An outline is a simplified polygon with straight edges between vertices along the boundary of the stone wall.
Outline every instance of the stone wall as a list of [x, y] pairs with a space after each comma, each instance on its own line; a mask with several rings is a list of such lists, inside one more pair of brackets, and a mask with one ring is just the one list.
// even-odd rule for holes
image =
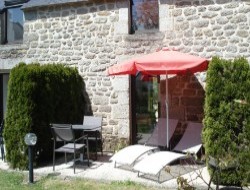
[[[204, 86], [202, 86], [203, 82], [198, 80], [198, 77], [192, 74], [188, 75], [180, 76], [174, 76], [168, 79], [168, 108], [169, 118], [178, 120], [179, 124], [176, 129], [175, 136], [177, 139], [173, 138], [173, 140], [179, 139], [185, 130], [187, 122], [195, 122], [202, 123], [204, 115], [204, 111], [203, 109], [205, 97], [205, 93]], [[166, 108], [165, 104], [166, 92], [166, 80], [161, 80], [160, 86], [161, 92], [161, 113], [161, 117], [166, 117]], [[199, 78], [202, 78], [201, 75]]]
[[103, 117], [103, 128], [104, 150], [113, 150], [117, 138], [129, 138], [129, 88], [127, 79], [113, 79], [107, 75], [106, 70], [107, 67], [116, 63], [119, 49], [122, 38], [118, 36], [114, 36], [115, 29], [115, 25], [119, 20], [119, 10], [118, 6], [123, 6], [123, 2], [109, 1], [105, 2], [99, 1], [94, 2], [71, 4], [67, 6], [52, 6], [48, 8], [41, 8], [34, 10], [27, 10], [25, 13], [26, 20], [25, 25], [25, 41], [28, 45], [27, 60], [34, 61], [41, 63], [50, 63], [54, 62], [67, 64], [73, 67], [77, 67], [84, 80], [86, 87], [86, 97], [89, 101], [89, 107], [88, 114], [92, 114]]
[[[195, 75], [191, 75], [178, 76], [174, 76], [168, 79], [168, 94], [169, 118], [173, 119], [177, 119], [182, 122], [192, 121], [195, 122], [202, 122], [203, 116], [204, 115], [203, 108], [205, 91]], [[161, 117], [166, 117], [165, 99], [166, 97], [166, 80], [162, 80], [160, 86], [161, 92], [161, 105], [163, 105], [161, 108]]]
[[165, 35], [164, 44], [167, 46], [171, 46], [177, 48], [183, 52], [187, 52], [209, 58], [216, 55], [227, 59], [235, 58], [237, 56], [244, 56], [250, 60], [250, 48], [249, 44], [250, 40], [249, 30], [250, 26], [250, 2], [246, 0], [237, 1], [231, 0], [199, 0], [201, 1], [193, 0], [188, 1], [180, 0], [176, 0], [166, 1], [162, 0], [161, 2], [165, 12], [169, 12], [167, 16], [169, 22], [165, 22], [169, 27], [165, 26], [166, 31]]
[[[128, 36], [128, 5], [126, 0], [97, 0], [93, 1], [52, 6], [33, 9], [25, 9], [24, 44], [17, 46], [0, 46], [0, 69], [9, 69], [19, 62], [62, 63], [73, 67], [77, 67], [85, 82], [86, 88], [86, 98], [90, 101], [88, 113], [103, 116], [103, 137], [105, 141], [104, 150], [114, 150], [120, 139], [129, 139], [130, 132], [129, 127], [130, 110], [129, 103], [129, 76], [119, 76], [113, 77], [107, 76], [106, 69], [110, 66], [135, 56], [152, 52], [161, 47], [174, 47], [180, 51], [202, 56], [208, 58], [217, 55], [224, 58], [233, 58], [240, 55], [245, 56], [250, 60], [250, 37], [249, 33], [250, 21], [250, 5], [245, 1], [223, 0], [160, 0], [159, 10], [160, 26], [159, 31], [139, 32]], [[187, 78], [169, 79], [170, 88], [175, 90], [170, 93], [172, 107], [177, 107], [171, 114], [179, 113], [177, 109], [185, 104], [183, 121], [190, 120], [201, 121], [202, 117], [201, 108], [203, 100], [194, 100], [195, 95], [204, 96], [200, 85], [197, 85], [197, 80], [204, 88], [205, 76], [203, 73]], [[201, 104], [194, 108], [193, 103]], [[194, 112], [198, 113], [194, 119]]]
[[9, 70], [15, 66], [17, 64], [25, 60], [25, 57], [27, 53], [27, 46], [22, 44], [17, 44], [15, 45], [1, 45], [0, 48], [0, 70], [5, 73], [5, 72], [9, 72]]
[[128, 31], [123, 26], [124, 32], [118, 27], [122, 24], [128, 27], [127, 19], [122, 17], [124, 14], [124, 7], [127, 7], [126, 1], [110, 1], [107, 3], [86, 3], [76, 6], [55, 6], [33, 10], [27, 10], [25, 13], [26, 20], [24, 41], [28, 46], [26, 61], [30, 62], [49, 63], [55, 62], [68, 64], [73, 67], [77, 67], [84, 80], [86, 87], [86, 97], [90, 103], [88, 113], [103, 116], [103, 128], [104, 150], [114, 150], [120, 139], [129, 139], [130, 132], [129, 129], [130, 120], [129, 93], [129, 80], [128, 76], [114, 77], [107, 76], [106, 69], [110, 66], [137, 54], [147, 53], [158, 48], [164, 37], [163, 33], [153, 32], [131, 35], [127, 35]]

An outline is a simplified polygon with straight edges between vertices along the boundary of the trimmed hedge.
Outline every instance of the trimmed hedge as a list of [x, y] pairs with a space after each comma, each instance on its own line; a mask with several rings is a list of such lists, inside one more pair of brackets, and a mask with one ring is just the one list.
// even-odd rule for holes
[[11, 70], [8, 88], [7, 110], [4, 134], [6, 148], [7, 150], [7, 160], [13, 168], [17, 168], [24, 169], [28, 167], [27, 147], [24, 142], [24, 137], [26, 133], [31, 132], [36, 133], [38, 140], [36, 147], [35, 145], [36, 151], [35, 159], [36, 163], [52, 159], [52, 137], [49, 125], [51, 123], [82, 123], [83, 119], [84, 111], [83, 81], [77, 70], [60, 64], [51, 64], [45, 65], [20, 63], [20, 64]]
[[[220, 182], [225, 185], [243, 185], [250, 181], [250, 112], [250, 66], [246, 59], [242, 58], [239, 58], [232, 61], [220, 59], [216, 57], [214, 57], [209, 65], [206, 82], [205, 112], [203, 138], [206, 152], [206, 156], [212, 156], [219, 161], [220, 166], [225, 168], [231, 165], [239, 167], [235, 171], [225, 170], [222, 171]], [[239, 99], [248, 102], [247, 104], [243, 103], [239, 103]]]

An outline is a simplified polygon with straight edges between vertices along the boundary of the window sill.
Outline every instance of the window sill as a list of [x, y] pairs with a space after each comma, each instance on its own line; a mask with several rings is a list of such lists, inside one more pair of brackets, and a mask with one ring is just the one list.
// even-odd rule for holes
[[135, 33], [127, 35], [125, 38], [127, 38], [125, 39], [129, 41], [132, 40], [130, 41], [137, 40], [144, 40], [142, 41], [151, 40], [155, 41], [159, 40], [163, 40], [164, 38], [164, 33], [159, 31], [160, 30], [149, 30], [147, 31], [136, 31]]
[[27, 45], [20, 43], [11, 43], [7, 44], [1, 44], [0, 47], [1, 50], [7, 50], [20, 49], [24, 49], [28, 48]]
[[154, 33], [159, 33], [160, 32], [159, 29], [152, 29], [150, 30], [136, 30], [134, 34], [148, 33], [150, 34], [152, 33], [156, 34]]

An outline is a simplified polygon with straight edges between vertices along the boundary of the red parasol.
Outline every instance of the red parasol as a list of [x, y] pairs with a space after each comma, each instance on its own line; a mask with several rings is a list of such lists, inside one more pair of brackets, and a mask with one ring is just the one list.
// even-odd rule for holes
[[206, 70], [208, 66], [208, 62], [206, 59], [196, 56], [175, 51], [170, 50], [165, 48], [160, 51], [145, 55], [135, 58], [113, 66], [108, 69], [108, 75], [118, 75], [127, 74], [136, 75], [137, 72], [141, 72], [142, 74], [155, 75], [176, 74], [184, 74], [188, 72], [194, 73], [199, 72]]
[[[139, 71], [144, 75], [159, 75], [178, 74], [182, 74], [199, 72], [204, 71], [208, 68], [208, 60], [200, 57], [176, 51], [170, 50], [167, 48], [163, 48], [162, 50], [135, 58], [113, 66], [108, 69], [108, 75], [121, 75], [125, 74], [136, 75]], [[169, 147], [168, 126], [168, 92], [166, 92], [166, 116], [167, 124], [166, 123], [167, 131], [167, 148]], [[168, 85], [166, 79], [166, 91], [168, 90]]]

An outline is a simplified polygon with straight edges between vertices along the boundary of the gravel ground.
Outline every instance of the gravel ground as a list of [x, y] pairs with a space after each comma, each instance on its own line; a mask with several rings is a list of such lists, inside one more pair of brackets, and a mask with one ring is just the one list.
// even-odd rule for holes
[[[52, 163], [46, 164], [45, 166], [41, 166], [34, 169], [34, 180], [38, 179], [42, 176], [45, 176], [49, 174], [64, 178], [70, 178], [75, 177], [94, 180], [106, 182], [113, 181], [131, 181], [139, 183], [147, 186], [152, 187], [159, 189], [176, 190], [177, 188], [177, 177], [180, 176], [189, 181], [189, 184], [199, 190], [203, 190], [208, 189], [208, 183], [210, 179], [207, 169], [204, 165], [197, 165], [181, 164], [173, 165], [162, 170], [159, 184], [157, 177], [153, 176], [146, 176], [146, 175], [138, 177], [138, 174], [129, 167], [118, 168], [114, 168], [114, 163], [110, 162], [109, 160], [112, 155], [110, 154], [106, 154], [102, 156], [100, 154], [97, 161], [92, 160], [89, 168], [86, 161], [81, 162], [77, 160], [76, 167], [76, 172], [74, 175], [73, 168], [73, 162], [71, 161], [65, 164], [64, 162], [64, 158], [57, 159], [56, 164], [55, 171], [53, 171]], [[0, 169], [5, 170], [11, 170], [6, 162], [0, 161]], [[238, 190], [241, 188], [229, 187], [224, 187], [220, 186], [220, 190]], [[216, 188], [214, 184], [211, 185], [212, 189]], [[23, 172], [28, 175], [28, 170]], [[246, 188], [243, 190], [249, 190], [250, 187]]]
[[[101, 181], [126, 181], [128, 180], [143, 184], [144, 185], [161, 189], [161, 188], [168, 189], [177, 189], [177, 181], [176, 177], [181, 176], [192, 182], [188, 183], [198, 189], [207, 189], [207, 184], [209, 180], [209, 176], [206, 167], [203, 165], [194, 166], [188, 165], [176, 165], [169, 167], [162, 171], [160, 179], [160, 183], [158, 183], [157, 178], [153, 176], [140, 176], [139, 178], [137, 172], [131, 170], [131, 168], [114, 168], [114, 163], [110, 162], [109, 159], [112, 156], [109, 154], [102, 155], [104, 156], [99, 155], [97, 161], [91, 160], [91, 164], [89, 168], [86, 162], [82, 162], [78, 161], [76, 165], [76, 174], [73, 173], [73, 162], [63, 163], [62, 159], [57, 160], [55, 170], [53, 173], [52, 163], [45, 165], [47, 166], [39, 167], [34, 169], [34, 175], [46, 175], [50, 174], [57, 175], [61, 177], [77, 177]], [[0, 160], [0, 168], [5, 170], [9, 170], [8, 164]], [[214, 188], [214, 184], [212, 187]]]

